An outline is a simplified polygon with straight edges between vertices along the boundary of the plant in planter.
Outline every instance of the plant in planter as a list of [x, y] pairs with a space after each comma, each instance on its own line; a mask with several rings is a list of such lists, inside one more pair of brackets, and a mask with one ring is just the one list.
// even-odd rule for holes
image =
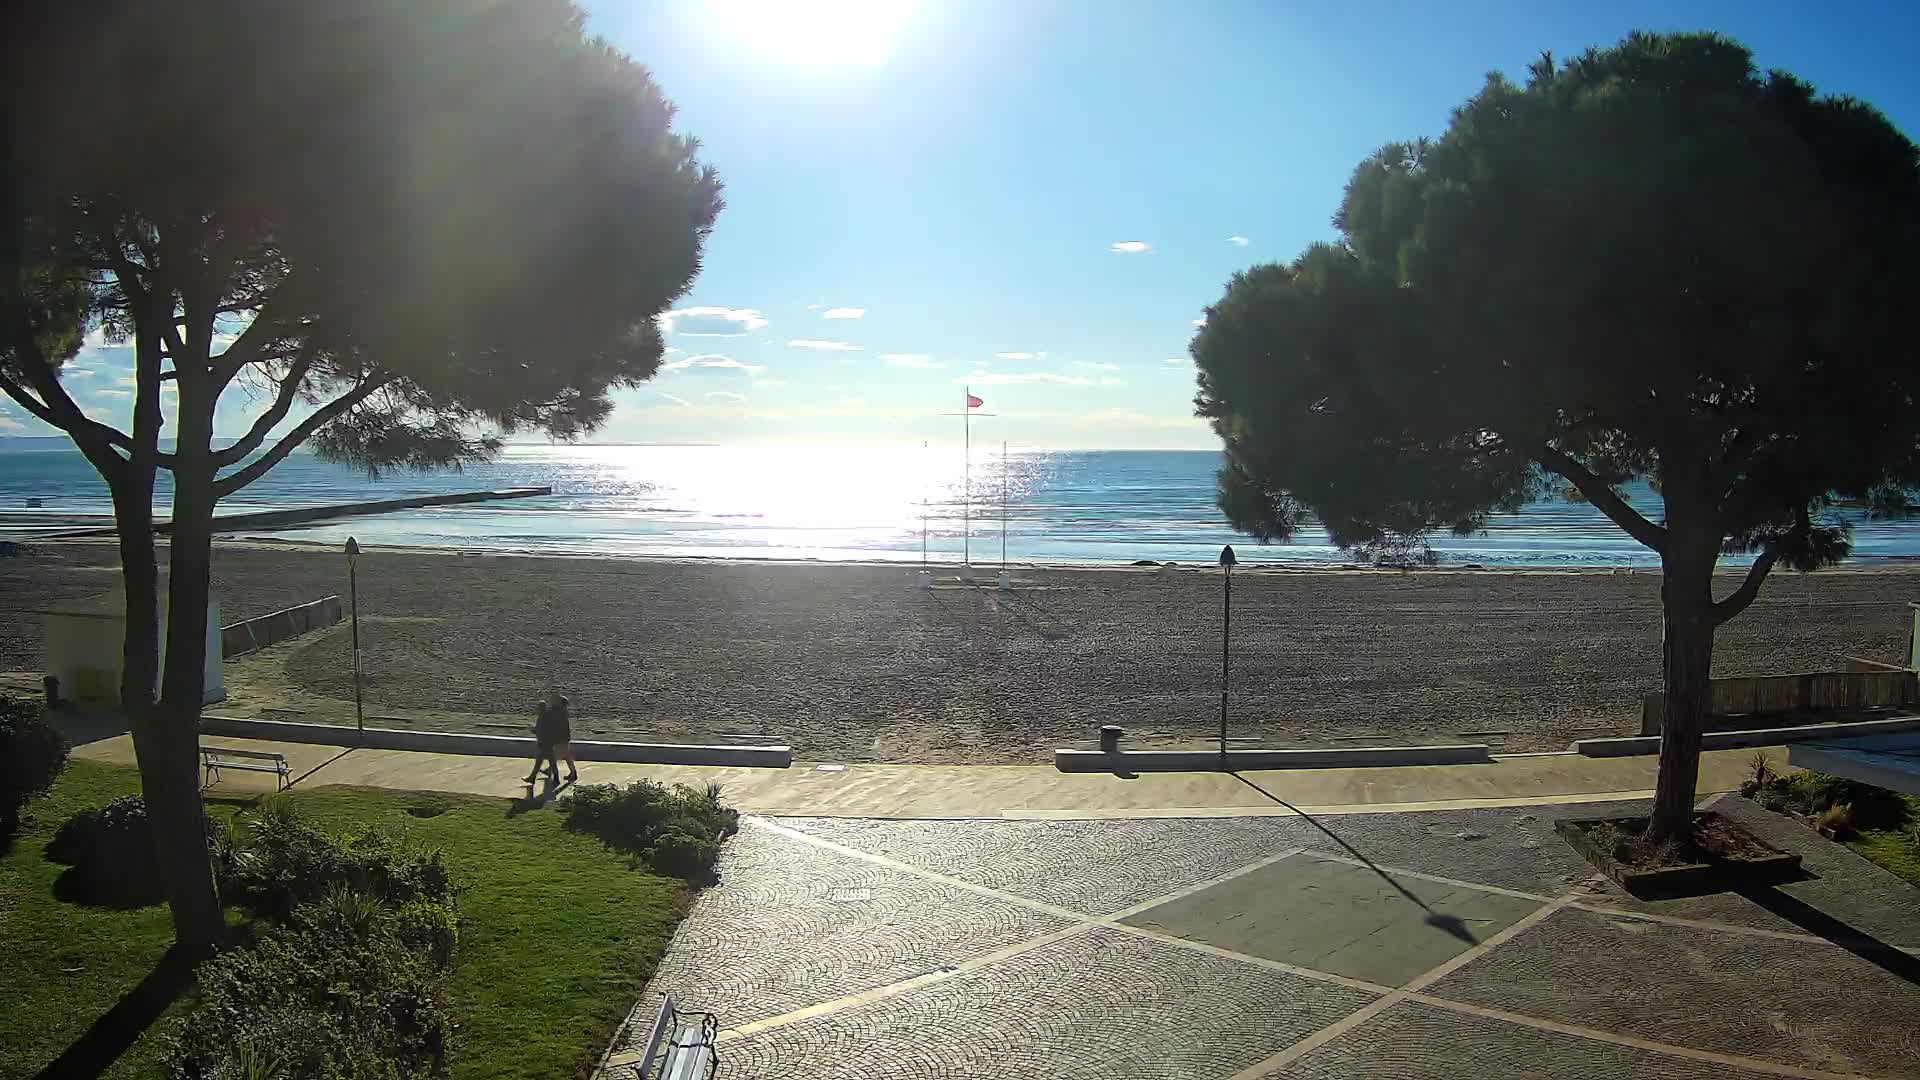
[[1649, 834], [1645, 817], [1559, 821], [1555, 830], [1603, 872], [1633, 894], [1644, 897], [1688, 895], [1717, 890], [1736, 882], [1777, 881], [1798, 871], [1801, 856], [1780, 851], [1728, 819], [1711, 812], [1696, 813], [1689, 835], [1657, 837]]

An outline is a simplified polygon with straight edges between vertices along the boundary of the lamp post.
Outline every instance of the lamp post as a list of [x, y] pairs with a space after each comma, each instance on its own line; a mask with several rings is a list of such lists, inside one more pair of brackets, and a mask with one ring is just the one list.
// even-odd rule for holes
[[1225, 545], [1221, 551], [1217, 560], [1224, 573], [1221, 673], [1221, 695], [1219, 740], [1220, 766], [1223, 771], [1228, 771], [1227, 741], [1231, 594], [1231, 572], [1237, 560], [1231, 545]]
[[364, 721], [362, 697], [362, 668], [358, 621], [357, 598], [357, 577], [356, 566], [360, 548], [355, 538], [350, 536], [346, 542], [345, 549], [349, 570], [351, 623], [352, 631], [352, 671], [356, 720], [357, 741], [364, 742]]

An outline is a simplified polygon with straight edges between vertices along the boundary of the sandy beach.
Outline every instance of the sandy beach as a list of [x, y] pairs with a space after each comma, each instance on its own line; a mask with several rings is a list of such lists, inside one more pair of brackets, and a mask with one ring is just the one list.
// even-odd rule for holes
[[[1088, 744], [1099, 724], [1117, 721], [1139, 742], [1166, 744], [1210, 740], [1218, 728], [1221, 584], [1217, 572], [1016, 568], [1012, 593], [954, 585], [918, 592], [912, 567], [461, 556], [458, 552], [374, 550], [359, 570], [368, 713], [423, 727], [519, 730], [536, 694], [556, 685], [572, 695], [583, 732], [604, 737], [680, 740], [775, 739], [812, 761], [1028, 762], [1045, 760], [1055, 746]], [[1658, 579], [1652, 572], [1294, 571], [1242, 569], [1234, 579], [1232, 735], [1272, 746], [1475, 741], [1509, 752], [1561, 749], [1574, 737], [1635, 732], [1640, 694], [1658, 688]], [[1865, 567], [1809, 575], [1777, 574], [1751, 609], [1720, 633], [1716, 674], [1773, 673], [1832, 667], [1842, 653], [1894, 661], [1906, 650], [1908, 600], [1920, 595], [1920, 569]], [[352, 716], [348, 634], [344, 624], [228, 663], [229, 713], [334, 719]], [[231, 543], [216, 552], [216, 586], [227, 622], [348, 589], [343, 558], [330, 551]], [[15, 612], [39, 599], [97, 591], [114, 559], [109, 545], [37, 545], [28, 555], [0, 560], [0, 606]], [[35, 672], [41, 660], [38, 619], [0, 619], [0, 671]]]

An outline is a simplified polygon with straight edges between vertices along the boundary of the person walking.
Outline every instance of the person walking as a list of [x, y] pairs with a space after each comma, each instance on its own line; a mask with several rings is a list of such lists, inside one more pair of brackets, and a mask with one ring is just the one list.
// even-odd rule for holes
[[[546, 763], [548, 783], [557, 784], [559, 780], [554, 736], [556, 729], [551, 702], [558, 696], [562, 702], [566, 700], [555, 692], [551, 692], [536, 705], [536, 719], [532, 729], [536, 744], [536, 754], [531, 772], [524, 779], [524, 783], [531, 786], [540, 775], [542, 763]], [[566, 723], [563, 717], [561, 723]]]
[[560, 759], [566, 760], [569, 767], [566, 783], [576, 782], [578, 777], [577, 761], [571, 747], [570, 703], [568, 698], [555, 690], [548, 693], [543, 703], [542, 714], [546, 719], [550, 741], [549, 758], [553, 772], [557, 779], [557, 766]]

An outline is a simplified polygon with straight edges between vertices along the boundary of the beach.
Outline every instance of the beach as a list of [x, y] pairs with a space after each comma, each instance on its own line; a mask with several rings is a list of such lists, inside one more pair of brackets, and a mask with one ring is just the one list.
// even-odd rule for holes
[[[680, 741], [780, 741], [806, 761], [978, 763], [1044, 762], [1055, 747], [1090, 744], [1100, 724], [1120, 723], [1138, 745], [1202, 744], [1218, 736], [1222, 584], [1218, 570], [1015, 568], [1012, 591], [960, 585], [946, 569], [940, 587], [922, 593], [911, 569], [894, 566], [478, 556], [449, 551], [371, 549], [358, 566], [368, 723], [509, 733], [523, 730], [538, 694], [557, 687], [574, 699], [578, 737]], [[1303, 746], [1485, 742], [1501, 753], [1563, 749], [1573, 738], [1638, 733], [1640, 695], [1659, 688], [1658, 576], [1652, 572], [1249, 570], [1234, 574], [1229, 733], [1240, 745]], [[1751, 608], [1719, 632], [1716, 676], [1835, 668], [1842, 654], [1892, 661], [1905, 655], [1910, 598], [1920, 596], [1920, 570], [1866, 566], [1807, 575], [1777, 573]], [[352, 722], [350, 636], [344, 623], [228, 662], [225, 714]], [[347, 590], [346, 562], [337, 552], [283, 545], [217, 544], [214, 577], [225, 623]], [[24, 557], [0, 559], [0, 601], [13, 612], [50, 597], [84, 595], [112, 581], [110, 544], [35, 544]], [[0, 619], [0, 671], [36, 672], [40, 664], [38, 619]]]

